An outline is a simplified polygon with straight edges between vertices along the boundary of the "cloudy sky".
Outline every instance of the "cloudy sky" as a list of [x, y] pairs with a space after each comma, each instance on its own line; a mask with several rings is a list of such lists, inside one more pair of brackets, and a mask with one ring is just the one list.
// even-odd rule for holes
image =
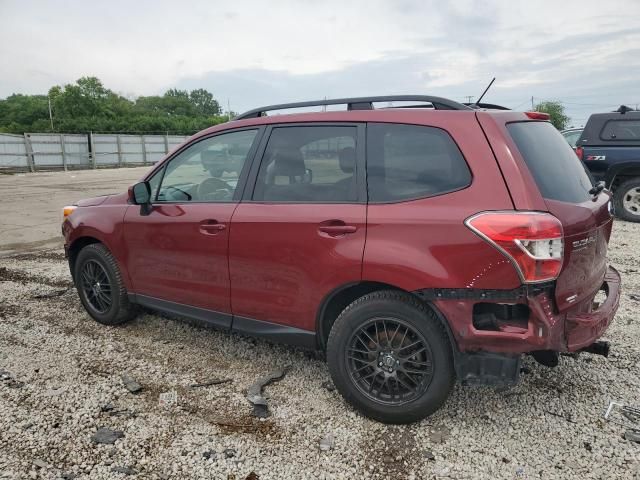
[[484, 100], [522, 110], [542, 99], [562, 100], [576, 125], [582, 124], [591, 112], [614, 109], [621, 104], [640, 104], [640, 0], [527, 0], [478, 1], [471, 0], [323, 1], [319, 0], [135, 1], [66, 1], [0, 0], [0, 99], [14, 93], [45, 93], [51, 85], [69, 83], [84, 75], [98, 76], [107, 87], [129, 97], [162, 93], [169, 88], [206, 88], [236, 112], [264, 104], [329, 97], [413, 93], [445, 96], [463, 101], [467, 95], [477, 97], [494, 75], [498, 79]]

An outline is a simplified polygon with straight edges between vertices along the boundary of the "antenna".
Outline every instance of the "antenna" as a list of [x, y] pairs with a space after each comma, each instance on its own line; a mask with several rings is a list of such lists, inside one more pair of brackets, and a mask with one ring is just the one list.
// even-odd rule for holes
[[476, 106], [478, 106], [480, 102], [485, 95], [496, 79], [494, 76], [493, 78], [489, 84], [485, 89], [478, 99], [474, 104]]

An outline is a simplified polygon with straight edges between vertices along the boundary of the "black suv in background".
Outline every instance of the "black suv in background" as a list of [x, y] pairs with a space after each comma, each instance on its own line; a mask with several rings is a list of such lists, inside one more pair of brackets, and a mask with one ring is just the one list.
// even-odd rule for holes
[[581, 135], [576, 144], [576, 152], [591, 172], [596, 181], [603, 181], [605, 187], [612, 191], [615, 214], [622, 219], [635, 222], [640, 222], [640, 111], [632, 110], [622, 105], [616, 112], [594, 114], [590, 116]]

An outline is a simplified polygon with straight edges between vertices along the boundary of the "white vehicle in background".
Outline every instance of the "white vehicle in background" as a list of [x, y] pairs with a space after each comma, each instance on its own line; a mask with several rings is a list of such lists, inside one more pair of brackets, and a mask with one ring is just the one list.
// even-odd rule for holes
[[570, 146], [575, 149], [576, 148], [576, 144], [584, 128], [572, 128], [561, 131], [561, 133]]

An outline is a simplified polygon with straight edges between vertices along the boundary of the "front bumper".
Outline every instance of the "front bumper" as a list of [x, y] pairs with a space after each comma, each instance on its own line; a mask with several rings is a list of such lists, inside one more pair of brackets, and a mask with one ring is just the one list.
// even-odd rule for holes
[[[560, 312], [556, 311], [553, 289], [540, 289], [520, 290], [521, 294], [511, 297], [507, 295], [490, 298], [486, 296], [475, 297], [469, 294], [462, 298], [435, 298], [429, 299], [448, 321], [460, 352], [486, 352], [510, 354], [519, 354], [542, 350], [549, 350], [559, 352], [574, 352], [592, 344], [604, 333], [614, 317], [619, 304], [621, 282], [619, 273], [612, 267], [608, 267], [601, 288], [607, 295], [605, 300], [595, 309], [591, 299], [587, 302], [573, 307], [570, 311]], [[530, 313], [526, 328], [506, 328], [499, 330], [482, 330], [475, 328], [472, 320], [474, 305], [479, 302], [491, 302], [501, 304], [524, 304], [529, 307]]]

